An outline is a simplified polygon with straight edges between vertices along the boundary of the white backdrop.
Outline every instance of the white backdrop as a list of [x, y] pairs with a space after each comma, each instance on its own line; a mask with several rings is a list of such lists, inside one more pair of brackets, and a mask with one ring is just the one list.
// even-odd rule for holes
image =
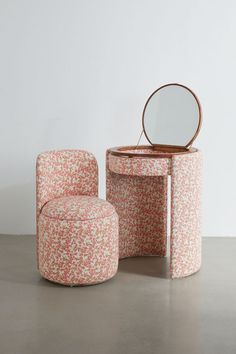
[[203, 108], [203, 127], [195, 146], [203, 150], [205, 159], [204, 184], [204, 221], [203, 230], [205, 236], [236, 236], [235, 183], [236, 179], [235, 144], [236, 114], [236, 51], [235, 46], [236, 24], [235, 17], [236, 1], [186, 0], [83, 0], [0, 0], [0, 114], [1, 124], [0, 137], [0, 233], [18, 234], [35, 232], [35, 160], [38, 153], [49, 149], [78, 148], [87, 149], [96, 155], [100, 170], [100, 196], [104, 196], [105, 175], [104, 164], [105, 151], [107, 147], [137, 143], [141, 128], [141, 114], [145, 101], [151, 92], [164, 83], [173, 82], [183, 83], [193, 89], [199, 97]]

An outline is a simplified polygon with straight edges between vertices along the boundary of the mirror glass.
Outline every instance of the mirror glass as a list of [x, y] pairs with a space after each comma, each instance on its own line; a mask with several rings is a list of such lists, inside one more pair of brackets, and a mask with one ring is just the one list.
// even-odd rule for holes
[[161, 87], [150, 96], [144, 108], [143, 115], [143, 126], [144, 132], [147, 138], [152, 145], [170, 145], [188, 147], [194, 140], [200, 128], [201, 122], [201, 111], [199, 102], [195, 94], [188, 88], [179, 84], [169, 84]]

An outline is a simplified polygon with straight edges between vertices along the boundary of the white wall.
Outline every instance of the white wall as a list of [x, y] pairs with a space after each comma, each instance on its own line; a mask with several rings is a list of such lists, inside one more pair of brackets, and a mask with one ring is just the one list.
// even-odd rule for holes
[[39, 152], [50, 149], [75, 148], [89, 149], [98, 159], [100, 170], [100, 194], [104, 197], [104, 155], [107, 147], [137, 143], [141, 128], [141, 115], [144, 104], [150, 93], [162, 84], [170, 82], [179, 82], [190, 86], [198, 95], [203, 107], [204, 118], [202, 130], [195, 145], [203, 150], [205, 158], [204, 201], [204, 236], [227, 236], [236, 235], [236, 187], [235, 137], [236, 123], [236, 52], [235, 45], [236, 23], [235, 19], [236, 1], [186, 0], [83, 0], [0, 0], [0, 123], [0, 233], [35, 233], [35, 158]]

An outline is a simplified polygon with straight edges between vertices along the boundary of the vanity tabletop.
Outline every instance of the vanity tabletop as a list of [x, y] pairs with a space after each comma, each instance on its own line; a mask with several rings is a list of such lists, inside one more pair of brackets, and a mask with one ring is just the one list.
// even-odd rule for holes
[[139, 146], [126, 146], [116, 147], [108, 149], [108, 153], [109, 153], [116, 156], [123, 157], [128, 157], [133, 158], [131, 157], [140, 158], [170, 158], [174, 155], [190, 154], [198, 151], [199, 150], [193, 147], [187, 148], [183, 147], [171, 146], [157, 146], [145, 145], [141, 145]]
[[156, 147], [150, 146], [144, 145], [146, 146], [127, 146], [119, 147], [108, 149], [107, 154], [107, 166], [110, 171], [116, 173], [125, 175], [146, 176], [165, 176], [171, 174], [172, 166], [172, 157], [179, 155], [189, 155], [194, 153], [198, 151], [198, 150], [194, 148], [173, 147]]

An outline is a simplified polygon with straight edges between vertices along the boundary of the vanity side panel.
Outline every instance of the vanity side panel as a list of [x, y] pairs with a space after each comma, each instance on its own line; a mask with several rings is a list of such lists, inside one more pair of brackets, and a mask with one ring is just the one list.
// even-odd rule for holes
[[122, 258], [136, 256], [154, 255], [161, 256], [166, 256], [167, 226], [167, 176], [131, 176], [114, 173], [108, 170], [108, 154], [107, 152], [106, 175], [106, 197], [109, 202], [114, 205], [119, 216], [119, 257]]
[[170, 248], [171, 256], [170, 269], [172, 278], [177, 278], [187, 276], [194, 273], [200, 269], [201, 265], [201, 202], [202, 180], [202, 157], [200, 152], [196, 152], [191, 154], [173, 156], [172, 161], [171, 201], [171, 233]]

